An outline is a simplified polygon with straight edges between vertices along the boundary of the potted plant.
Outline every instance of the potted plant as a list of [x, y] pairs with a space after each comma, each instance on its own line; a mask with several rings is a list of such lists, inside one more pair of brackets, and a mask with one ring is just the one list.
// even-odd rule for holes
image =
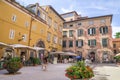
[[114, 56], [114, 59], [116, 59], [116, 62], [119, 66], [120, 62], [120, 55], [118, 56]]
[[38, 58], [33, 58], [33, 65], [35, 66], [39, 64], [40, 64], [40, 59]]
[[13, 74], [17, 72], [21, 67], [22, 69], [23, 64], [21, 62], [20, 58], [16, 57], [12, 58], [4, 62], [3, 66], [10, 74], [13, 73]]
[[66, 71], [65, 76], [71, 79], [72, 80], [88, 80], [94, 76], [93, 70], [88, 66], [85, 66], [85, 63], [82, 61], [80, 61], [71, 66], [66, 69]]

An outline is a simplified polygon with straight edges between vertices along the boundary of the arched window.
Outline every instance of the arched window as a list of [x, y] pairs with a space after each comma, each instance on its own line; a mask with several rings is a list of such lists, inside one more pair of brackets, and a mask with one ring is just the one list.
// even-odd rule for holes
[[108, 32], [108, 27], [107, 26], [104, 26], [100, 27], [100, 33], [103, 34], [107, 34]]
[[88, 34], [91, 35], [97, 34], [96, 33], [96, 28], [92, 27], [94, 28], [89, 28], [88, 30]]
[[83, 29], [78, 29], [77, 31], [78, 37], [83, 35]]

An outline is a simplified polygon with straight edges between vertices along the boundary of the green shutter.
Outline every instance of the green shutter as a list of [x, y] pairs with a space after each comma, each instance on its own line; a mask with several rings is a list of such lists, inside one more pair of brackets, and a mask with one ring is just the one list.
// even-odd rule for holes
[[96, 45], [96, 40], [94, 40], [95, 42], [95, 47]]
[[83, 40], [81, 40], [82, 44], [83, 47]]
[[90, 34], [90, 29], [88, 29], [88, 34]]
[[90, 46], [90, 40], [88, 40], [88, 46]]
[[94, 34], [96, 34], [96, 28], [94, 28]]
[[102, 33], [102, 28], [100, 26], [99, 31], [100, 29], [100, 33]]
[[78, 41], [76, 39], [76, 45], [78, 48]]

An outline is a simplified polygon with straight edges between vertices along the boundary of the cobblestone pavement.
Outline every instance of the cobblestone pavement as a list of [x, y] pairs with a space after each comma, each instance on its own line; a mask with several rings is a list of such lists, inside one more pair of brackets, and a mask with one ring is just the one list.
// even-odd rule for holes
[[93, 68], [95, 76], [90, 80], [120, 80], [120, 66], [118, 66], [115, 64], [99, 64], [95, 65], [94, 63], [94, 70]]
[[23, 67], [17, 74], [13, 75], [9, 75], [6, 73], [9, 73], [5, 70], [0, 70], [0, 80], [70, 80], [66, 77], [65, 76], [65, 69], [71, 65], [72, 64], [48, 64], [48, 70], [46, 71], [42, 71], [41, 66], [37, 66], [33, 67], [35, 66], [27, 67]]
[[[0, 70], [0, 80], [71, 80], [66, 77], [65, 76], [65, 69], [71, 65], [72, 64], [49, 64], [48, 66], [48, 70], [46, 71], [42, 71], [41, 66], [37, 66], [33, 67], [35, 66], [24, 67], [16, 74], [14, 75], [10, 75], [6, 73], [9, 73], [5, 70]], [[120, 80], [120, 67], [118, 66], [115, 65], [117, 64], [94, 64], [90, 66], [93, 67], [93, 68], [95, 75], [92, 79], [89, 80]]]

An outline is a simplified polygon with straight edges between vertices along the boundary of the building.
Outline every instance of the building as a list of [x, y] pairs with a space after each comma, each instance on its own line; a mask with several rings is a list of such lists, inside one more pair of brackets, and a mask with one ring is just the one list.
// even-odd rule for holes
[[112, 54], [113, 56], [112, 49], [112, 28], [111, 24], [112, 20], [112, 15], [106, 15], [94, 17], [90, 17], [90, 18], [86, 16], [87, 17], [81, 17], [81, 15], [78, 15], [77, 12], [73, 11], [71, 12], [70, 12], [62, 14], [61, 15], [66, 21], [64, 22], [63, 31], [63, 51], [69, 51], [74, 52], [81, 56], [86, 58], [87, 57], [91, 58], [94, 61], [104, 62], [107, 59], [105, 58], [109, 58], [109, 60], [112, 60]]
[[120, 53], [120, 38], [117, 38], [113, 39], [113, 51], [114, 55], [115, 55], [119, 53]]
[[[17, 2], [12, 0], [0, 0], [0, 13], [1, 11], [0, 19], [0, 27], [1, 25], [0, 33], [1, 39], [0, 37], [0, 42], [7, 43], [5, 44], [13, 45], [18, 44], [30, 47], [29, 49], [29, 50], [25, 48], [20, 48], [15, 50], [14, 53], [12, 52], [15, 56], [19, 56], [23, 53], [25, 53], [27, 59], [32, 56], [40, 56], [40, 54], [33, 54], [36, 52], [31, 47], [40, 47], [44, 48], [48, 51], [51, 49], [62, 50], [62, 34], [59, 34], [62, 32], [62, 28], [64, 20], [55, 10], [52, 6], [46, 6], [46, 9], [40, 6], [39, 5], [38, 3], [34, 4], [31, 4], [26, 7], [25, 7], [21, 5]], [[10, 51], [9, 50], [1, 48], [0, 51], [0, 57], [3, 56], [6, 51]], [[44, 50], [42, 50], [38, 53], [44, 53]], [[58, 37], [58, 33], [59, 35]]]

